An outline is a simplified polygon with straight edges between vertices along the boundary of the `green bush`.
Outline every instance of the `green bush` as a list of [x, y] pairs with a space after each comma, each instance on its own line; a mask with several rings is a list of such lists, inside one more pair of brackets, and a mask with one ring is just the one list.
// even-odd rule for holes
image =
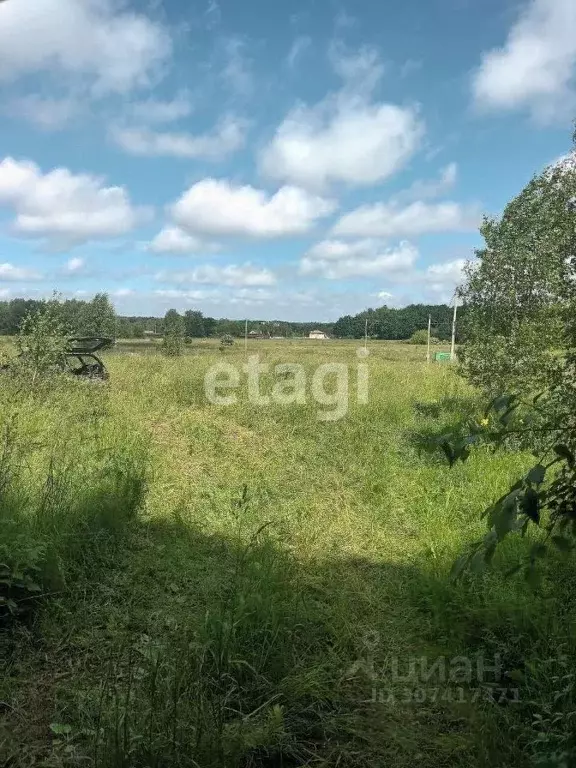
[[176, 310], [170, 309], [166, 314], [164, 320], [164, 335], [162, 348], [165, 355], [170, 357], [181, 356], [183, 347], [185, 326], [183, 318]]
[[49, 301], [43, 302], [39, 310], [26, 315], [21, 325], [19, 334], [16, 339], [16, 345], [18, 356], [11, 361], [10, 368], [15, 374], [33, 382], [40, 377], [46, 376], [50, 374], [62, 372], [65, 366], [65, 352], [67, 344], [67, 336], [60, 318], [60, 306], [56, 298]]
[[[416, 345], [426, 345], [428, 341], [428, 332], [425, 328], [414, 332], [410, 338], [408, 343]], [[431, 336], [430, 341], [431, 344], [439, 344], [440, 340], [438, 338]]]

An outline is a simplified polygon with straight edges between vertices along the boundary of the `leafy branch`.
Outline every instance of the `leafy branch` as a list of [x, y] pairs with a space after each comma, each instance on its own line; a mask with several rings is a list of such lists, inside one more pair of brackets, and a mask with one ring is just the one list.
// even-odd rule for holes
[[[572, 552], [576, 547], [576, 461], [574, 448], [575, 434], [573, 425], [564, 421], [555, 409], [550, 412], [539, 407], [540, 393], [528, 405], [516, 395], [502, 395], [495, 398], [488, 404], [481, 419], [470, 424], [469, 433], [464, 436], [444, 435], [436, 439], [436, 443], [443, 452], [450, 466], [467, 461], [472, 450], [482, 445], [490, 445], [496, 451], [514, 434], [529, 434], [535, 442], [543, 436], [547, 436], [546, 443], [536, 463], [498, 499], [483, 512], [482, 517], [486, 519], [488, 530], [481, 540], [475, 541], [455, 563], [452, 570], [453, 577], [458, 578], [468, 570], [479, 572], [491, 563], [498, 547], [511, 533], [525, 536], [531, 526], [541, 530], [544, 535], [533, 544], [525, 558], [508, 571], [509, 575], [522, 570], [524, 576], [534, 587], [538, 586], [541, 576], [537, 563], [553, 548], [561, 552]], [[516, 426], [518, 418], [524, 426]]]

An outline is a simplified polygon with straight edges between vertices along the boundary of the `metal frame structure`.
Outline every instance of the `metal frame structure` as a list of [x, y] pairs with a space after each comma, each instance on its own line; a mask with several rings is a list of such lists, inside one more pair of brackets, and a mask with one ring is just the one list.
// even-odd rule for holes
[[[96, 352], [106, 347], [113, 345], [114, 339], [103, 337], [73, 337], [68, 340], [68, 348], [65, 354], [70, 373], [74, 375], [94, 379], [107, 380], [109, 376], [108, 372], [103, 362]], [[74, 359], [78, 360], [81, 365], [77, 368], [73, 368], [70, 361]]]

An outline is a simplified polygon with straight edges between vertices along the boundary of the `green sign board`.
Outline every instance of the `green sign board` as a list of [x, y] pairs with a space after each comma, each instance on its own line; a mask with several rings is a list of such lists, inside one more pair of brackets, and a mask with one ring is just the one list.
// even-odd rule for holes
[[434, 358], [436, 362], [450, 361], [452, 355], [448, 352], [436, 352]]

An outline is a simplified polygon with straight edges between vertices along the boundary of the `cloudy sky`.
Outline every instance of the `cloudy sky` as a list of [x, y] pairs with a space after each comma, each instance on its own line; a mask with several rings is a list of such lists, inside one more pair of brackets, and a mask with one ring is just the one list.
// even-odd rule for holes
[[483, 213], [497, 213], [538, 169], [568, 151], [576, 105], [576, 2], [572, 0], [407, 0], [385, 3], [372, 0], [139, 0], [5, 0], [0, 6], [0, 297], [48, 295], [54, 288], [71, 297], [107, 290], [121, 313], [162, 314], [169, 308], [198, 308], [213, 316], [328, 320], [372, 306], [449, 300], [464, 263], [479, 243], [477, 228]]

